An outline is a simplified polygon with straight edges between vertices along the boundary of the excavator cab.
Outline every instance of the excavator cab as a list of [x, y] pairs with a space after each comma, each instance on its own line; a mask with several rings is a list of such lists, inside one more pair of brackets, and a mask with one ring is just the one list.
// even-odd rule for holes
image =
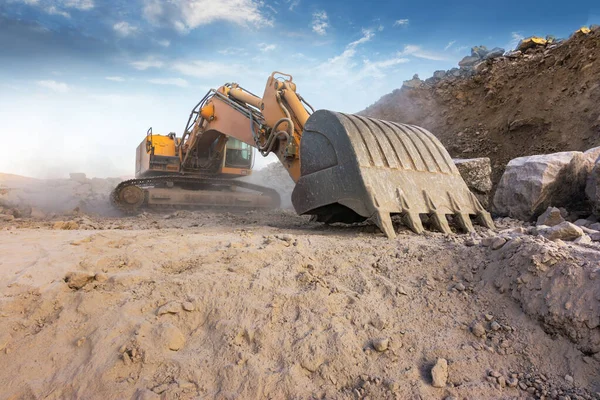
[[229, 137], [225, 147], [225, 154], [222, 171], [223, 173], [244, 176], [249, 175], [252, 168], [254, 159], [253, 156], [253, 148], [249, 145], [237, 139]]

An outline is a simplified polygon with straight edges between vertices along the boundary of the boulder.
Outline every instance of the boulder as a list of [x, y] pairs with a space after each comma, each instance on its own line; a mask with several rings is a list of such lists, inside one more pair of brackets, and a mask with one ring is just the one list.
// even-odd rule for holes
[[514, 159], [509, 162], [499, 183], [493, 201], [493, 211], [501, 216], [507, 216], [523, 220], [531, 220], [539, 215], [550, 206], [563, 206], [554, 202], [554, 195], [558, 192], [558, 188], [563, 184], [566, 177], [564, 172], [576, 154], [583, 154], [580, 152], [562, 152], [553, 154], [528, 156]]
[[493, 59], [498, 58], [503, 56], [505, 52], [505, 49], [496, 47], [497, 48], [495, 48], [488, 52], [484, 58], [487, 60], [489, 59]]
[[517, 50], [523, 52], [531, 48], [545, 46], [547, 43], [546, 39], [540, 37], [536, 37], [534, 36], [521, 40], [517, 47]]
[[474, 159], [453, 159], [453, 161], [460, 173], [463, 179], [466, 183], [468, 187], [479, 200], [486, 209], [489, 205], [489, 196], [492, 188], [491, 173], [492, 172], [490, 158], [476, 158]]
[[472, 57], [476, 57], [480, 59], [486, 57], [489, 52], [486, 46], [476, 46], [471, 49], [471, 55]]
[[588, 176], [586, 180], [585, 194], [588, 201], [591, 206], [591, 210], [594, 215], [600, 216], [600, 159], [598, 159], [595, 164], [591, 172]]
[[457, 64], [462, 68], [468, 68], [473, 66], [479, 62], [481, 58], [474, 56], [466, 56]]

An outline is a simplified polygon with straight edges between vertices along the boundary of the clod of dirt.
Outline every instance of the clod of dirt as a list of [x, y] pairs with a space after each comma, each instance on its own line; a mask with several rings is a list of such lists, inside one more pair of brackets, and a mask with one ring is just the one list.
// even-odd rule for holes
[[85, 272], [70, 272], [65, 275], [64, 280], [67, 284], [69, 288], [78, 290], [82, 288], [89, 283], [94, 280], [95, 275]]
[[182, 349], [185, 344], [185, 337], [181, 331], [175, 326], [168, 323], [158, 325], [157, 332], [160, 341], [164, 346], [170, 350], [175, 351]]
[[381, 352], [383, 352], [387, 350], [389, 346], [389, 338], [378, 338], [373, 340], [373, 347], [376, 351]]
[[159, 316], [166, 314], [178, 314], [181, 310], [182, 307], [180, 303], [174, 301], [166, 304], [158, 308], [157, 313], [158, 317]]
[[486, 331], [483, 325], [479, 322], [474, 322], [471, 326], [470, 331], [477, 337], [483, 337], [486, 333]]
[[182, 303], [182, 308], [186, 311], [191, 312], [195, 310], [195, 305], [191, 302], [186, 302]]
[[53, 228], [53, 229], [58, 230], [75, 230], [79, 229], [79, 225], [77, 222], [73, 221], [58, 221], [54, 223]]
[[431, 371], [432, 379], [432, 386], [438, 388], [442, 388], [446, 386], [448, 378], [448, 364], [447, 360], [443, 358], [439, 358], [436, 362]]

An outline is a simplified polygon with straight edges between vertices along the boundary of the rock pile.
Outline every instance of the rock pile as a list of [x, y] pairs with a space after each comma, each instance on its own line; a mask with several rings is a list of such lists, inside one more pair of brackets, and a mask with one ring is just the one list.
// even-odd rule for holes
[[[488, 157], [491, 161], [493, 187], [497, 185], [509, 160], [525, 156], [572, 151], [582, 151], [600, 145], [600, 116], [597, 105], [600, 101], [597, 77], [600, 73], [600, 28], [578, 30], [569, 40], [556, 40], [550, 37], [540, 40], [525, 40], [514, 50], [500, 55], [500, 49], [488, 52], [480, 47], [473, 48], [470, 57], [461, 62], [462, 66], [446, 71], [436, 71], [431, 78], [422, 80], [415, 76], [402, 87], [385, 96], [360, 114], [367, 116], [397, 122], [418, 125], [428, 129], [439, 138], [454, 158]], [[540, 213], [547, 207], [540, 206]]]

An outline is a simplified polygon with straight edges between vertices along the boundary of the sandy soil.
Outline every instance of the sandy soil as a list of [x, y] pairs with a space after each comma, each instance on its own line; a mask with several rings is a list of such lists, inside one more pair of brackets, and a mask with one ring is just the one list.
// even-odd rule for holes
[[[286, 399], [433, 399], [600, 398], [600, 365], [598, 333], [598, 247], [553, 242], [526, 234], [529, 230], [511, 221], [499, 221], [501, 242], [493, 233], [481, 230], [475, 236], [448, 236], [431, 232], [419, 236], [403, 230], [396, 240], [387, 240], [371, 226], [342, 227], [314, 224], [288, 211], [233, 213], [179, 211], [166, 215], [150, 213], [128, 218], [74, 217], [66, 223], [25, 219], [0, 223], [0, 399], [124, 398], [143, 399]], [[441, 357], [449, 362], [445, 387], [433, 387], [431, 368]]]

